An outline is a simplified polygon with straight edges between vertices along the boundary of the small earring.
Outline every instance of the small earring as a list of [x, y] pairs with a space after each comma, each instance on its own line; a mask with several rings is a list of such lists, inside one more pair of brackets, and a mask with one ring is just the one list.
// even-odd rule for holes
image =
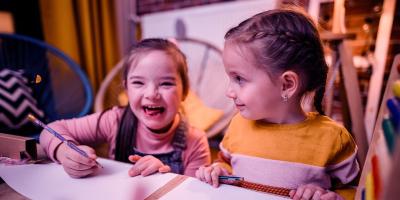
[[281, 98], [283, 98], [283, 102], [287, 102], [288, 100], [288, 95], [286, 94]]

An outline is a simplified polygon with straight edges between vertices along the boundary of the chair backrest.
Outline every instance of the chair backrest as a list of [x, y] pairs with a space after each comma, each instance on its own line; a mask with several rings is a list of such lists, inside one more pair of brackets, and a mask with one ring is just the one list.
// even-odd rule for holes
[[[33, 97], [37, 102], [39, 108], [43, 109], [45, 116], [45, 121], [50, 122], [59, 119], [78, 117], [88, 114], [93, 104], [93, 92], [88, 79], [81, 69], [78, 64], [59, 50], [44, 42], [25, 36], [13, 34], [0, 34], [0, 71], [3, 70], [22, 72], [26, 79], [28, 84], [31, 88]], [[21, 112], [19, 117], [24, 117], [27, 113]], [[18, 105], [11, 105], [15, 107]]]
[[[229, 82], [229, 78], [225, 75], [222, 59], [222, 51], [217, 47], [203, 40], [191, 38], [176, 38], [179, 47], [187, 57], [191, 90], [196, 94], [207, 107], [220, 110], [224, 113], [222, 116], [206, 130], [209, 137], [211, 137], [221, 132], [228, 124], [233, 116], [236, 112], [233, 102], [225, 96], [226, 88]], [[123, 61], [120, 61], [108, 74], [100, 86], [100, 87], [95, 99], [95, 111], [97, 112], [115, 105], [119, 105], [118, 97], [123, 90], [121, 83], [121, 70], [123, 67]]]

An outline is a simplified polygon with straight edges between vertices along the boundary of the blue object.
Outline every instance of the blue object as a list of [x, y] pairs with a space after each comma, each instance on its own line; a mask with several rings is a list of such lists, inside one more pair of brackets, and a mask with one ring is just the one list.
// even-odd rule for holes
[[365, 195], [366, 197], [365, 192], [366, 192], [364, 187], [363, 189], [362, 187], [361, 196], [361, 200], [365, 200]]
[[[79, 65], [58, 49], [42, 41], [29, 37], [16, 34], [4, 34], [0, 33], [0, 69], [8, 69], [16, 71], [23, 71], [27, 76], [30, 82], [34, 97], [38, 102], [38, 104], [45, 113], [45, 118], [44, 122], [47, 123], [60, 119], [65, 119], [84, 116], [90, 112], [93, 104], [93, 93], [92, 88], [87, 77], [81, 69]], [[34, 132], [31, 136], [38, 136]], [[38, 76], [42, 81], [37, 81]]]
[[383, 118], [382, 125], [383, 131], [387, 145], [388, 149], [390, 153], [393, 153], [395, 142], [395, 135], [394, 131], [395, 133], [394, 128], [390, 120], [386, 118], [384, 120]]
[[218, 176], [219, 180], [230, 180], [234, 181], [239, 180], [244, 180], [244, 178], [243, 177], [233, 176], [219, 176], [219, 178]]
[[389, 111], [391, 120], [393, 124], [393, 126], [395, 130], [395, 132], [398, 132], [400, 129], [400, 104], [399, 99], [398, 99], [394, 97], [389, 99], [388, 99], [386, 103]]

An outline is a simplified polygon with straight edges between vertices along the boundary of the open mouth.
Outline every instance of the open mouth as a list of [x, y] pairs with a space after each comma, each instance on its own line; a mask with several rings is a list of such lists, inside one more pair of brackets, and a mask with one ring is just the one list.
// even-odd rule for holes
[[161, 106], [155, 106], [150, 105], [146, 106], [143, 106], [143, 111], [144, 109], [145, 114], [152, 116], [158, 115], [162, 114], [165, 110], [165, 108]]

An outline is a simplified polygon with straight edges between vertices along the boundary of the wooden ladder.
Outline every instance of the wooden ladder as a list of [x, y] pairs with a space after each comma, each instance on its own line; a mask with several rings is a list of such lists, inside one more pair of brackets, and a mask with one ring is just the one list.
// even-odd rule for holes
[[364, 115], [357, 73], [352, 60], [352, 52], [351, 47], [346, 40], [355, 38], [355, 34], [345, 33], [346, 34], [338, 33], [321, 33], [321, 39], [328, 43], [333, 52], [332, 55], [332, 64], [329, 70], [327, 84], [327, 89], [325, 99], [325, 111], [328, 116], [331, 115], [333, 98], [333, 88], [336, 77], [340, 72], [340, 83], [341, 93], [344, 98], [342, 99], [343, 121], [345, 126], [352, 134], [358, 147], [358, 152], [357, 157], [361, 167], [363, 166], [368, 149], [368, 145], [364, 120]]

